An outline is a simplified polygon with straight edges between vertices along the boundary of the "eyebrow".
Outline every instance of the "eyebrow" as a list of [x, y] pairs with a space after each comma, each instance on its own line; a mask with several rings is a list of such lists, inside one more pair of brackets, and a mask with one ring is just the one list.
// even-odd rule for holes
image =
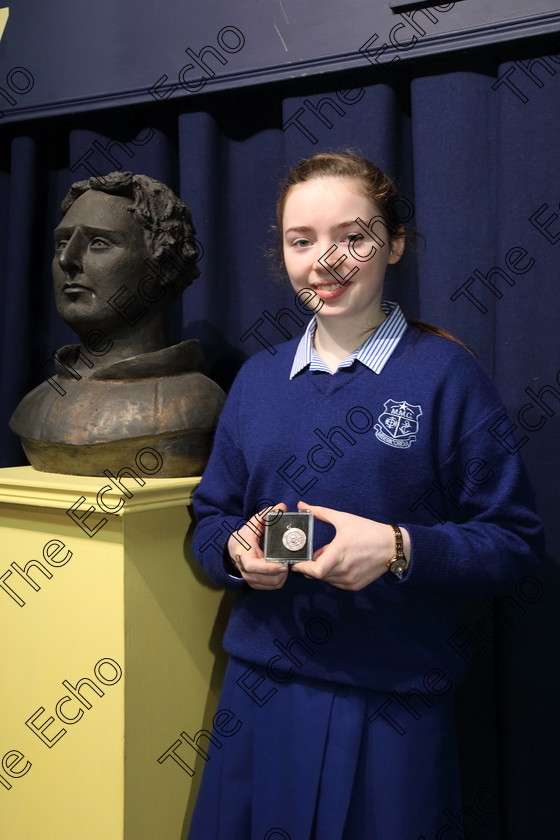
[[307, 233], [312, 231], [312, 228], [308, 226], [294, 226], [289, 228], [284, 231], [285, 235], [289, 233]]
[[[331, 232], [347, 228], [353, 226], [357, 224], [357, 219], [352, 219], [338, 223], [330, 228]], [[294, 226], [287, 229], [284, 233], [285, 236], [289, 233], [306, 233], [313, 232], [313, 228], [309, 226]]]
[[83, 229], [87, 234], [92, 235], [118, 236], [118, 232], [110, 229], [99, 228], [86, 225], [76, 225], [72, 227], [57, 227], [54, 231], [54, 236], [67, 236], [72, 234], [78, 227]]

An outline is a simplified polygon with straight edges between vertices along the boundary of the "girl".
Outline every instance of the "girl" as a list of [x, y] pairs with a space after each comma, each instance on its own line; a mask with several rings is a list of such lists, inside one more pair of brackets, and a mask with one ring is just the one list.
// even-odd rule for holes
[[[320, 154], [297, 165], [283, 187], [277, 209], [284, 265], [294, 290], [313, 303], [315, 314], [303, 336], [249, 359], [238, 375], [221, 416], [210, 461], [193, 500], [198, 523], [192, 544], [195, 555], [213, 581], [238, 593], [223, 643], [230, 657], [219, 707], [231, 711], [235, 737], [211, 746], [189, 837], [193, 840], [260, 840], [282, 836], [294, 840], [403, 840], [434, 836], [461, 807], [451, 698], [465, 662], [448, 641], [454, 634], [453, 598], [494, 591], [533, 571], [542, 536], [523, 468], [489, 430], [506, 413], [493, 386], [468, 350], [442, 330], [406, 321], [398, 304], [382, 300], [385, 268], [401, 259], [406, 235], [395, 213], [397, 194], [393, 183], [372, 163], [353, 155]], [[273, 506], [280, 511], [310, 509], [315, 518], [314, 559], [288, 567], [263, 560], [261, 508]]]

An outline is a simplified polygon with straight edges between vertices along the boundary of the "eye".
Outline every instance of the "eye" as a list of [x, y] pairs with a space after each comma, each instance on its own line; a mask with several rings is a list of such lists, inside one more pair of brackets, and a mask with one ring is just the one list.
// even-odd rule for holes
[[343, 238], [350, 244], [354, 244], [360, 240], [364, 239], [363, 234], [359, 233], [354, 233], [352, 234], [348, 234]]
[[90, 242], [90, 247], [96, 249], [104, 249], [110, 247], [110, 243], [107, 241], [98, 237], [94, 237]]
[[55, 249], [57, 252], [62, 250], [65, 248], [67, 244], [67, 240], [61, 239], [55, 243]]
[[311, 244], [309, 240], [301, 238], [296, 240], [292, 241], [292, 246], [298, 248], [302, 248], [307, 247]]

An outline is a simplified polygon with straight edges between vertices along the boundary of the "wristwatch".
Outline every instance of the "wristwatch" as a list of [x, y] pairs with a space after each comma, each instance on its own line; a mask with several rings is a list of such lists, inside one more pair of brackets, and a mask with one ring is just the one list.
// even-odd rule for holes
[[395, 555], [387, 563], [387, 569], [399, 579], [402, 579], [405, 572], [408, 566], [408, 562], [403, 551], [403, 539], [401, 531], [398, 525], [389, 524], [394, 533], [395, 539]]

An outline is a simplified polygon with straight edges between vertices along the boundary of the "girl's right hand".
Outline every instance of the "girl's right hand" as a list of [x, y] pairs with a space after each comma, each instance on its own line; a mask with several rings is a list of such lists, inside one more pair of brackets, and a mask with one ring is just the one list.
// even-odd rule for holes
[[243, 579], [254, 589], [280, 589], [285, 584], [289, 568], [285, 565], [265, 561], [262, 549], [260, 544], [264, 529], [263, 517], [265, 513], [275, 510], [286, 511], [286, 506], [283, 502], [256, 514], [244, 525], [237, 531], [233, 532], [228, 541], [227, 547], [229, 555]]

